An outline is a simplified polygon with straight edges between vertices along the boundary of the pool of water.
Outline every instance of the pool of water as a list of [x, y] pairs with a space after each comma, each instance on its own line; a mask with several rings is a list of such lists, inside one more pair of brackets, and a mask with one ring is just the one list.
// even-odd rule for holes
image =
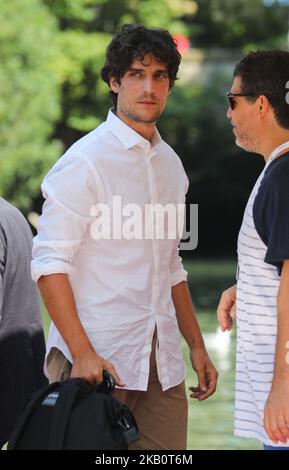
[[220, 449], [235, 450], [239, 449], [248, 450], [252, 450], [261, 449], [261, 445], [258, 441], [250, 439], [241, 439], [233, 436], [234, 392], [235, 364], [235, 335], [216, 331], [217, 325], [214, 315], [211, 313], [201, 313], [197, 316], [202, 329], [207, 349], [212, 360], [219, 373], [218, 388], [214, 395], [205, 401], [200, 402], [189, 397], [189, 393], [188, 386], [197, 385], [196, 375], [191, 366], [189, 358], [188, 349], [184, 343], [184, 355], [187, 367], [186, 383], [188, 392], [189, 410], [188, 449], [201, 449], [205, 450]]

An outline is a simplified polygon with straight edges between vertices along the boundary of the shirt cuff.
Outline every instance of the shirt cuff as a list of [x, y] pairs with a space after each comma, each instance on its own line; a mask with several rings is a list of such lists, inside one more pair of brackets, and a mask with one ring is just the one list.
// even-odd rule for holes
[[31, 263], [31, 276], [33, 280], [33, 281], [37, 282], [40, 277], [44, 275], [59, 274], [59, 273], [64, 274], [70, 274], [73, 268], [72, 266], [67, 263], [63, 262], [40, 263], [34, 260]]
[[172, 273], [171, 274], [171, 287], [173, 287], [180, 283], [180, 282], [187, 281], [188, 272], [184, 269], [182, 269], [176, 272]]

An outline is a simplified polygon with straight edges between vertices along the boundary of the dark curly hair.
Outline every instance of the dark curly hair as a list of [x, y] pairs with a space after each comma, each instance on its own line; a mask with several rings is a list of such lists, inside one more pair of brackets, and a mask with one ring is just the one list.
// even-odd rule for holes
[[[169, 32], [163, 29], [147, 28], [139, 25], [129, 24], [122, 27], [114, 36], [106, 51], [106, 61], [101, 71], [101, 78], [109, 85], [111, 76], [117, 78], [119, 82], [129, 67], [135, 59], [142, 62], [146, 54], [151, 54], [157, 59], [166, 64], [170, 82], [170, 88], [172, 88], [177, 77], [177, 74], [181, 60], [181, 56], [177, 49], [177, 44]], [[117, 103], [117, 94], [110, 90], [110, 96], [115, 107]]]
[[241, 92], [251, 94], [254, 96], [245, 98], [252, 103], [261, 95], [265, 95], [270, 103], [277, 121], [280, 126], [285, 129], [289, 129], [289, 105], [286, 100], [286, 94], [288, 93], [289, 75], [289, 51], [277, 50], [259, 50], [255, 52], [251, 52], [241, 59], [234, 69], [234, 77], [239, 76], [241, 79]]

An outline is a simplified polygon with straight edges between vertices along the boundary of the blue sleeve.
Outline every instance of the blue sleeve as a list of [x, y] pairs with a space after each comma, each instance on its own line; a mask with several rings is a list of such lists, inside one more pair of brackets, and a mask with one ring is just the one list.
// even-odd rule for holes
[[280, 165], [279, 171], [274, 174], [272, 178], [268, 178], [263, 187], [261, 186], [254, 203], [253, 212], [255, 226], [258, 233], [264, 243], [267, 247], [267, 249], [264, 261], [272, 265], [276, 266], [280, 274], [282, 269], [283, 261], [289, 259], [289, 169], [288, 165]]

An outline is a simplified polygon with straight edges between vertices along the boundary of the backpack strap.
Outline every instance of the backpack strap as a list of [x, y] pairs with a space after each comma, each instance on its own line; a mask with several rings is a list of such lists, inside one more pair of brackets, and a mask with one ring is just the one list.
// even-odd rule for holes
[[14, 427], [10, 437], [7, 449], [10, 450], [15, 450], [17, 447], [17, 442], [27, 421], [34, 410], [45, 398], [48, 395], [59, 386], [60, 382], [55, 382], [47, 386], [43, 387], [37, 392], [33, 394], [27, 402]]
[[117, 422], [122, 431], [123, 436], [127, 445], [128, 446], [133, 443], [139, 439], [139, 429], [136, 421], [134, 417], [134, 416], [130, 410], [126, 405], [122, 404], [117, 417]]

